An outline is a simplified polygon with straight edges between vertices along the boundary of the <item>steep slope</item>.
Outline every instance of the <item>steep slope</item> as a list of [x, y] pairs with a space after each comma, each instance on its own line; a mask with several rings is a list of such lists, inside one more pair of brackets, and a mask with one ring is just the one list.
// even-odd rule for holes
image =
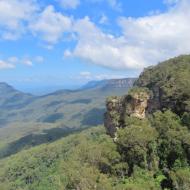
[[187, 122], [187, 126], [189, 127], [188, 121], [190, 121], [190, 55], [183, 55], [178, 57], [170, 59], [153, 67], [150, 67], [144, 70], [140, 76], [136, 81], [133, 87], [128, 94], [122, 97], [112, 97], [107, 99], [107, 113], [105, 116], [105, 124], [108, 128], [108, 132], [113, 136], [117, 128], [125, 126], [126, 121], [126, 117], [130, 116], [134, 116], [140, 119], [145, 118], [145, 115], [151, 114], [159, 110], [163, 111], [168, 109], [172, 111], [178, 115], [182, 118], [184, 122]]
[[147, 69], [141, 74], [134, 87], [129, 91], [127, 95], [120, 97], [115, 96], [107, 98], [107, 111], [105, 115], [105, 127], [107, 132], [118, 146], [119, 152], [128, 164], [128, 175], [131, 176], [138, 171], [137, 166], [142, 169], [151, 171], [154, 177], [159, 173], [163, 175], [160, 185], [162, 189], [179, 190], [186, 190], [190, 189], [190, 108], [190, 55], [175, 57], [174, 58]]
[[[103, 127], [96, 127], [82, 132], [78, 134], [72, 135], [53, 143], [46, 145], [42, 145], [19, 153], [9, 158], [0, 161], [0, 184], [1, 190], [10, 190], [12, 189], [17, 190], [21, 189], [36, 190], [63, 190], [110, 190], [114, 189], [119, 190], [153, 190], [160, 190], [159, 185], [156, 180], [147, 172], [143, 173], [134, 179], [133, 177], [129, 178], [128, 182], [118, 176], [124, 174], [127, 167], [126, 163], [121, 163], [121, 156], [117, 150], [117, 146], [113, 142], [111, 138], [105, 134]], [[144, 176], [144, 178], [140, 177]]]

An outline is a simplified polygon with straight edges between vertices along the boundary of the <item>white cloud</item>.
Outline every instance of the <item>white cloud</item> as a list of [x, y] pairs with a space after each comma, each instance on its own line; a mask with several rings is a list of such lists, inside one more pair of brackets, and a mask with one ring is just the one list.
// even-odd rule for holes
[[164, 3], [170, 5], [178, 3], [180, 0], [164, 0]]
[[0, 26], [1, 28], [0, 37], [4, 39], [13, 40], [18, 38], [21, 34], [25, 32], [25, 22], [27, 22], [31, 19], [33, 15], [38, 9], [38, 7], [34, 0], [0, 0]]
[[30, 67], [33, 66], [33, 63], [40, 63], [44, 62], [44, 57], [40, 56], [33, 57], [25, 56], [21, 57], [11, 56], [13, 57], [8, 57], [8, 58], [4, 60], [0, 60], [0, 69], [10, 69], [14, 68], [18, 65], [20, 64], [25, 65]]
[[119, 0], [107, 0], [108, 3], [111, 7], [116, 9], [121, 10], [121, 2], [120, 4]]
[[122, 10], [122, 6], [120, 1], [118, 0], [86, 0], [87, 2], [94, 3], [100, 3], [105, 2], [111, 7], [116, 10], [121, 11]]
[[0, 69], [11, 69], [15, 67], [14, 65], [9, 63], [2, 60], [0, 60]]
[[60, 3], [61, 6], [65, 9], [75, 9], [78, 5], [79, 7], [80, 1], [80, 0], [55, 0]]
[[27, 57], [23, 57], [21, 58], [14, 56], [12, 57], [7, 58], [7, 61], [5, 62], [7, 62], [15, 66], [15, 65], [19, 64], [23, 64], [29, 66], [33, 66], [33, 65], [32, 61], [33, 63], [32, 59], [31, 59]]
[[18, 57], [9, 57], [7, 61], [12, 64], [18, 63], [19, 61]]
[[190, 40], [190, 11], [189, 13], [190, 3], [188, 0], [183, 0], [173, 7], [169, 9], [166, 13], [162, 13], [155, 15], [137, 18], [126, 18], [124, 17], [119, 19], [119, 24], [122, 29], [122, 34], [119, 38], [103, 32], [93, 23], [92, 23], [88, 17], [77, 21], [74, 26], [74, 30], [78, 35], [78, 43], [72, 52], [69, 52], [69, 54], [83, 59], [95, 64], [111, 68], [122, 69], [141, 69], [150, 65], [155, 64], [166, 59], [182, 54], [190, 54], [190, 47], [188, 43]]
[[[121, 68], [137, 68], [141, 67], [141, 60], [133, 60], [129, 57], [125, 55], [126, 51], [132, 56], [136, 57], [135, 53], [138, 52], [138, 49], [131, 49], [130, 47], [126, 47], [126, 42], [124, 38], [123, 37], [115, 38], [114, 36], [107, 34], [104, 33], [99, 29], [90, 21], [88, 17], [82, 19], [75, 23], [74, 29], [78, 34], [78, 36], [79, 40], [77, 45], [73, 52], [74, 56], [82, 58], [96, 64], [107, 67], [120, 69]], [[88, 33], [85, 32], [88, 31]]]
[[92, 73], [87, 71], [82, 71], [84, 72], [80, 72], [79, 77], [80, 75], [79, 79], [80, 78], [88, 80], [91, 80], [93, 78]]
[[24, 58], [25, 59], [21, 60], [21, 63], [28, 66], [33, 66], [33, 64], [32, 60], [31, 60], [28, 58]]
[[39, 63], [43, 63], [44, 61], [44, 57], [42, 56], [36, 56], [34, 59], [35, 62]]
[[62, 37], [64, 33], [65, 32], [69, 32], [71, 28], [72, 20], [71, 18], [65, 16], [60, 13], [55, 11], [54, 7], [50, 5], [51, 6], [46, 7], [44, 11], [40, 14], [38, 19], [30, 25], [30, 29], [32, 30], [34, 34], [40, 34], [44, 41], [51, 44], [57, 43]]
[[72, 52], [71, 51], [67, 49], [67, 50], [64, 51], [64, 57], [68, 57], [72, 56]]
[[101, 24], [107, 24], [108, 22], [108, 17], [107, 16], [103, 14], [100, 19], [99, 22]]

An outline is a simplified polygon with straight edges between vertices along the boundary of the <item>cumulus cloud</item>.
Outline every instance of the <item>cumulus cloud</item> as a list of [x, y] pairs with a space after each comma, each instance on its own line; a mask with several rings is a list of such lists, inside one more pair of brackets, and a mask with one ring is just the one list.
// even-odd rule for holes
[[[61, 13], [56, 11], [52, 5], [47, 6], [43, 11], [39, 12], [35, 0], [10, 0], [2, 1], [0, 0], [0, 27], [4, 29], [0, 31], [0, 37], [7, 39], [15, 39], [27, 29], [23, 25], [30, 22], [29, 28], [35, 36], [43, 38], [42, 39], [47, 42], [49, 48], [56, 43], [61, 42], [65, 34], [74, 35], [74, 38], [76, 46], [71, 50], [66, 50], [64, 54], [66, 56], [75, 56], [94, 64], [115, 69], [140, 69], [164, 60], [168, 58], [176, 56], [180, 54], [190, 54], [190, 47], [188, 43], [190, 39], [190, 26], [189, 22], [190, 18], [190, 0], [164, 0], [169, 4], [173, 4], [168, 9], [168, 11], [163, 13], [158, 13], [144, 17], [134, 18], [123, 17], [118, 19], [118, 24], [121, 29], [121, 36], [115, 36], [104, 32], [94, 23], [87, 17], [76, 20]], [[110, 6], [116, 6], [120, 5], [119, 0], [106, 0]], [[104, 0], [85, 0], [91, 2], [101, 2]], [[100, 23], [106, 22], [106, 17], [102, 17]], [[32, 62], [27, 61], [26, 64], [31, 65], [35, 60], [30, 61]], [[30, 18], [35, 15], [35, 20]], [[12, 62], [17, 61], [12, 58]], [[72, 2], [64, 0], [66, 2]]]
[[64, 33], [64, 32], [68, 32], [71, 30], [72, 20], [71, 18], [67, 17], [60, 13], [55, 11], [54, 7], [51, 5], [47, 6], [44, 11], [40, 14], [36, 22], [31, 23], [30, 28], [33, 32], [33, 33], [37, 35], [38, 34], [47, 42], [51, 44], [57, 43], [59, 39], [60, 40]]
[[11, 69], [15, 67], [14, 65], [9, 63], [2, 60], [0, 60], [0, 69]]
[[[136, 59], [132, 59], [132, 55], [135, 58], [136, 58], [136, 53], [138, 53], [138, 48], [132, 48], [128, 46], [127, 45], [126, 40], [123, 36], [118, 38], [115, 37], [111, 35], [103, 33], [100, 29], [96, 27], [96, 25], [92, 23], [88, 17], [82, 19], [75, 23], [74, 30], [77, 32], [79, 40], [77, 45], [73, 52], [69, 52], [69, 54], [86, 60], [99, 65], [107, 67], [120, 69], [121, 68], [137, 68], [141, 67], [142, 62], [142, 58], [140, 57]], [[126, 55], [126, 51], [130, 56]], [[85, 32], [88, 31], [88, 33]]]
[[80, 4], [80, 0], [55, 0], [60, 3], [61, 6], [65, 9], [74, 9]]
[[149, 16], [137, 18], [120, 18], [118, 22], [122, 30], [122, 35], [118, 37], [102, 32], [94, 23], [92, 23], [88, 17], [77, 21], [74, 26], [74, 31], [76, 31], [78, 35], [78, 43], [73, 51], [67, 52], [67, 54], [79, 57], [92, 63], [111, 68], [120, 69], [140, 69], [180, 54], [186, 54], [190, 53], [190, 45], [187, 43], [190, 39], [190, 27], [189, 23], [190, 17], [190, 2], [186, 0], [178, 2], [174, 7], [170, 8], [167, 12]]
[[11, 56], [13, 57], [8, 57], [8, 58], [4, 60], [0, 60], [0, 69], [10, 69], [15, 68], [18, 64], [27, 65], [25, 66], [30, 66], [30, 67], [34, 65], [34, 63], [40, 63], [44, 62], [44, 57], [42, 56], [37, 56], [33, 57], [25, 56], [21, 57]]
[[35, 1], [36, 0], [26, 0], [28, 1], [22, 0], [1, 0], [0, 3], [0, 28], [1, 26], [0, 36], [1, 38], [10, 40], [17, 39], [21, 34], [25, 32], [25, 22], [27, 22], [32, 19], [32, 17], [34, 14], [38, 9], [38, 7]]

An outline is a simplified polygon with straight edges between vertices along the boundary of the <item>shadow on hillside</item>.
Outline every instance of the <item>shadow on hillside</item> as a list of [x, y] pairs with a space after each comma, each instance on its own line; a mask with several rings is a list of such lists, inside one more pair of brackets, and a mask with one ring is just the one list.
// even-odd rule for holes
[[85, 129], [76, 129], [65, 127], [63, 128], [56, 128], [45, 130], [43, 130], [43, 132], [39, 134], [30, 134], [21, 138], [20, 139], [9, 144], [5, 149], [0, 151], [0, 159], [7, 157], [20, 151], [32, 147], [45, 143], [50, 143], [55, 141], [63, 137], [65, 137], [71, 134], [79, 132]]
[[104, 116], [105, 110], [106, 112], [105, 108], [94, 108], [92, 109], [86, 113], [84, 117], [81, 122], [83, 126], [95, 126], [103, 124]]

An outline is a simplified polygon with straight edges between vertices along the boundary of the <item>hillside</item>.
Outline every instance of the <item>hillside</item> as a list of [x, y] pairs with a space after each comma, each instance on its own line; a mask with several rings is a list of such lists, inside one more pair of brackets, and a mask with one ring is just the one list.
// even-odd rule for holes
[[[88, 115], [92, 112], [100, 111], [102, 114], [104, 106], [101, 105], [105, 102], [105, 97], [114, 94], [118, 95], [126, 93], [129, 88], [133, 85], [135, 79], [120, 79], [116, 80], [108, 80], [104, 85], [104, 81], [97, 82], [97, 85], [87, 88], [85, 87], [79, 90], [61, 90], [47, 95], [41, 96], [34, 96], [23, 93], [18, 91], [14, 89], [10, 86], [1, 82], [0, 87], [0, 105], [1, 111], [0, 118], [1, 124], [0, 122], [1, 128], [7, 124], [20, 121], [29, 122], [29, 121], [47, 123], [64, 122], [64, 124], [70, 127], [78, 127], [80, 122], [83, 125], [97, 125], [95, 123], [90, 124], [86, 116], [85, 119], [87, 119], [83, 121], [82, 117]], [[103, 120], [99, 120], [97, 123], [98, 125]], [[83, 115], [78, 115], [79, 112]]]
[[[4, 110], [18, 109], [32, 102], [32, 101], [34, 97], [30, 94], [26, 94], [19, 91], [15, 89], [11, 86], [5, 83], [0, 83], [0, 105], [1, 113]], [[2, 122], [4, 121], [0, 122], [0, 123], [4, 123]]]
[[[78, 90], [60, 90], [50, 94], [42, 96], [33, 96], [25, 94], [14, 89], [7, 84], [1, 85], [1, 98], [0, 102], [5, 102], [0, 105], [1, 108], [0, 113], [0, 157], [3, 157], [19, 151], [24, 148], [34, 146], [46, 142], [51, 142], [68, 134], [81, 129], [103, 124], [103, 115], [105, 111], [105, 100], [107, 96], [114, 95], [120, 95], [125, 94], [132, 85], [135, 79], [118, 79], [114, 80], [108, 80], [103, 86], [101, 81], [94, 87], [83, 88]], [[7, 97], [12, 97], [12, 104], [15, 105], [10, 108], [10, 98]], [[119, 85], [124, 81], [125, 85]], [[3, 93], [5, 86], [7, 90]], [[20, 99], [15, 98], [19, 95]]]
[[184, 55], [169, 60], [162, 63], [155, 67], [151, 67], [146, 69], [140, 76], [138, 80], [136, 81], [135, 85], [142, 87], [145, 87], [151, 90], [153, 96], [150, 101], [149, 112], [162, 109], [169, 108], [177, 114], [182, 115], [186, 112], [190, 112], [190, 55]]
[[[23, 151], [18, 154], [4, 160], [0, 160], [0, 180], [1, 190], [20, 189], [38, 190], [42, 189], [51, 190], [58, 190], [65, 189], [69, 190], [73, 189], [90, 190], [96, 189], [101, 190], [109, 190], [113, 189], [120, 190], [125, 189], [127, 190], [136, 189], [140, 190], [159, 189], [159, 186], [156, 179], [155, 181], [148, 172], [142, 172], [141, 174], [137, 174], [138, 178], [136, 180], [132, 177], [128, 180], [122, 180], [122, 176], [126, 173], [127, 164], [122, 161], [121, 155], [117, 151], [117, 147], [110, 137], [106, 135], [102, 127], [98, 127], [82, 132], [82, 133], [70, 136], [48, 145], [44, 145], [25, 151]], [[142, 175], [144, 179], [141, 179]]]
[[[177, 102], [183, 105], [190, 100], [188, 96], [184, 96], [189, 89], [188, 83], [190, 78], [189, 72], [190, 56], [180, 56], [145, 70], [138, 79], [135, 86], [125, 96], [114, 96], [108, 97], [106, 103], [107, 111], [105, 115], [105, 127], [106, 131], [100, 126], [79, 132], [49, 144], [44, 144], [28, 150], [22, 151], [8, 158], [0, 159], [0, 184], [2, 190], [20, 189], [35, 190], [49, 189], [50, 190], [111, 190], [190, 190], [190, 134], [189, 127], [190, 125], [189, 112], [186, 108], [182, 109], [174, 109], [172, 100], [170, 105], [168, 98]], [[159, 99], [159, 105], [155, 104], [152, 108], [151, 101]], [[163, 92], [160, 94], [156, 94], [155, 87]], [[171, 81], [175, 82], [171, 88]], [[168, 99], [166, 103], [164, 98]], [[164, 67], [165, 71], [161, 72]], [[184, 86], [179, 85], [183, 83]]]

